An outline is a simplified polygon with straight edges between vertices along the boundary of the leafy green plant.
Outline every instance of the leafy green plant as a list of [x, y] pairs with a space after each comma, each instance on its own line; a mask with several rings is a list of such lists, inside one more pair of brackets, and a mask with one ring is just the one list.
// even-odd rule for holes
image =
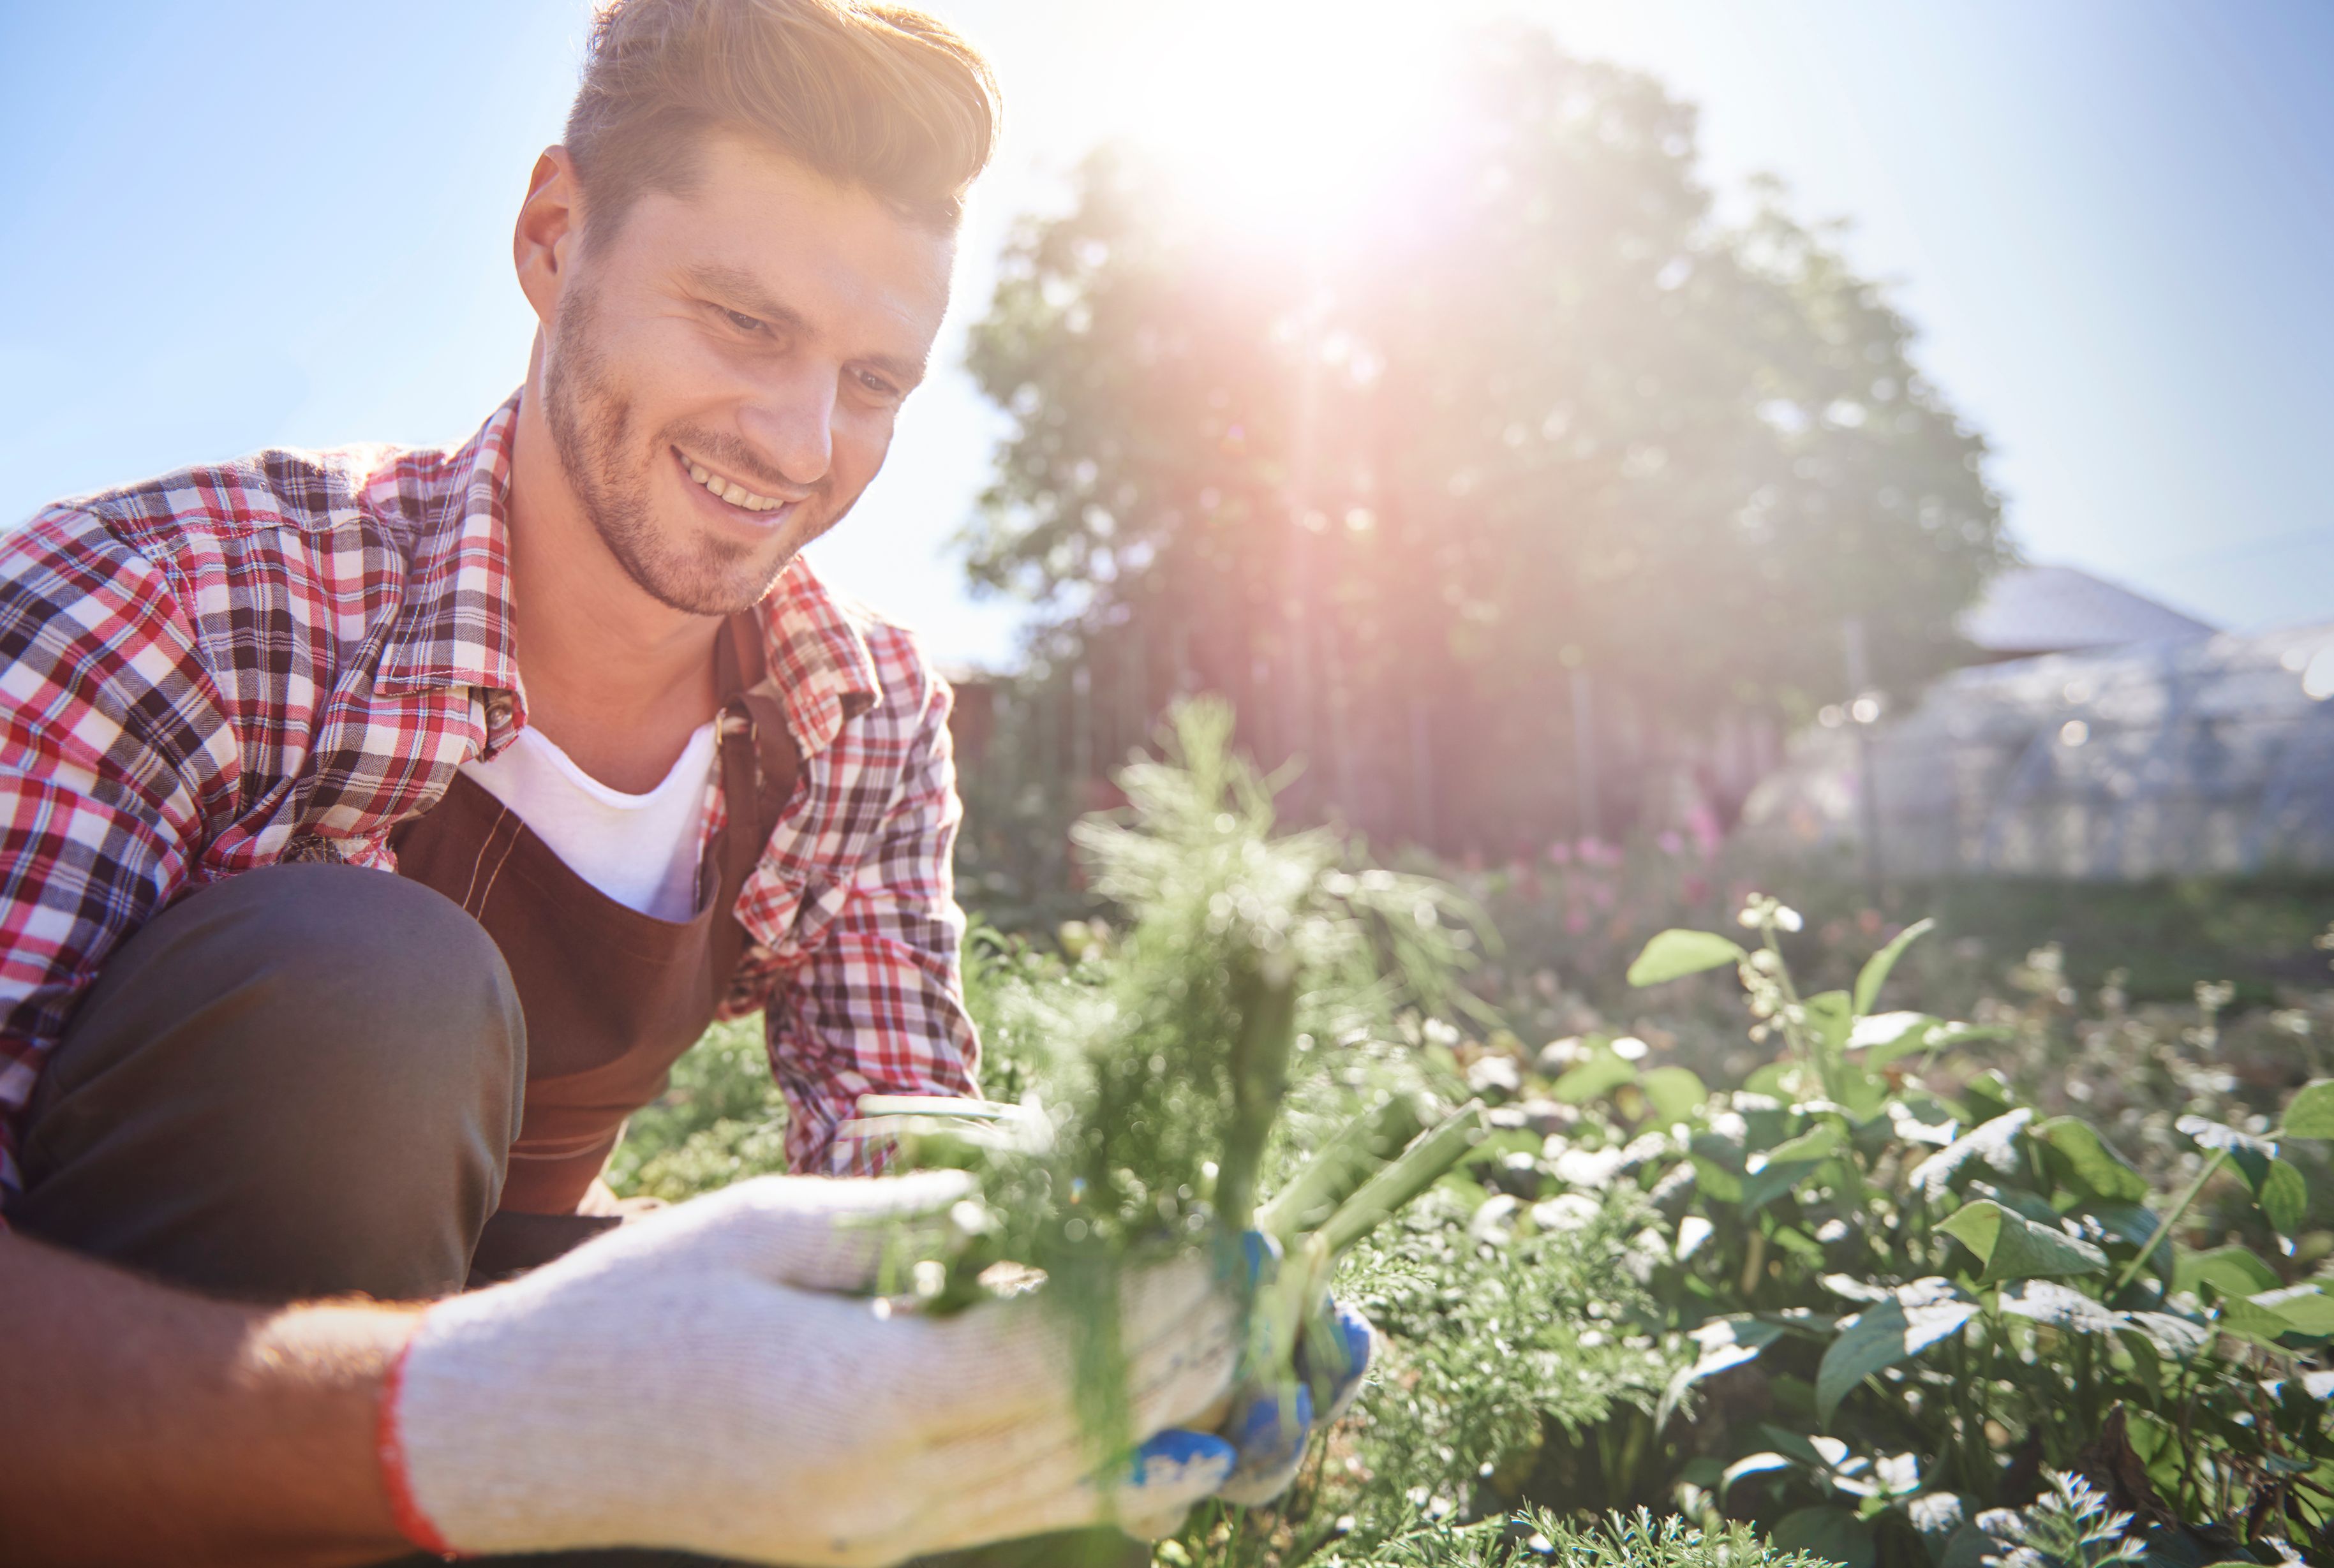
[[[2291, 1538], [2321, 1543], [2334, 1519], [2334, 1445], [2324, 1406], [2334, 1375], [2314, 1371], [2315, 1353], [2334, 1341], [2334, 1297], [2319, 1280], [2289, 1281], [2276, 1261], [2233, 1246], [2194, 1251], [2174, 1239], [2203, 1191], [2223, 1171], [2233, 1173], [2270, 1231], [2291, 1237], [2308, 1209], [2305, 1178], [2281, 1151], [2296, 1140], [2334, 1137], [2334, 1082], [2305, 1086], [2266, 1135], [2194, 1117], [2178, 1124], [2196, 1150], [2194, 1175], [2164, 1196], [2091, 1125], [2071, 1117], [2038, 1118], [1997, 1074], [1977, 1073], [1948, 1096], [1929, 1087], [1920, 1069], [1982, 1033], [1924, 1013], [1876, 1011], [1894, 963], [1925, 928], [1914, 926], [1872, 957], [1851, 989], [1801, 996], [1777, 941], [1798, 919], [1775, 899], [1752, 899], [1741, 915], [1755, 941], [1683, 929], [1654, 937], [1631, 971], [1641, 986], [1731, 966], [1777, 1061], [1678, 1118], [1647, 1109], [1639, 1121], [1682, 1158], [1651, 1184], [1668, 1198], [1677, 1267], [1664, 1290], [1701, 1352], [1666, 1390], [1659, 1419], [1686, 1413], [1684, 1482], [1721, 1507], [1762, 1494], [1779, 1541], [1856, 1564], [1928, 1537], [1942, 1559], [1965, 1511], [2025, 1502], [2044, 1467], [2105, 1467], [2153, 1518], [2268, 1550]], [[1756, 1414], [1730, 1395], [1757, 1390]]]
[[[1088, 819], [1076, 831], [1095, 889], [1124, 914], [1126, 928], [1101, 984], [1053, 989], [1034, 1028], [1020, 1105], [863, 1098], [861, 1126], [890, 1133], [903, 1165], [950, 1165], [977, 1174], [978, 1191], [950, 1211], [947, 1236], [922, 1255], [902, 1256], [894, 1280], [930, 1311], [944, 1311], [1040, 1275], [1075, 1344], [1091, 1427], [1105, 1446], [1121, 1439], [1114, 1291], [1121, 1267], [1132, 1260], [1212, 1246], [1230, 1275], [1249, 1275], [1239, 1256], [1242, 1237], [1257, 1231], [1278, 1244], [1280, 1261], [1253, 1279], [1246, 1379], [1293, 1399], [1296, 1347], [1306, 1323], [1320, 1319], [1336, 1260], [1466, 1156], [1481, 1133], [1473, 1111], [1421, 1116], [1418, 1079], [1397, 1047], [1396, 1010], [1451, 1003], [1465, 912], [1435, 883], [1349, 865], [1342, 841], [1323, 831], [1273, 836], [1272, 787], [1232, 752], [1230, 707], [1202, 699], [1175, 710], [1167, 759], [1132, 765], [1119, 777], [1132, 805], [1124, 820]], [[1302, 1151], [1283, 1129], [1284, 1107], [1297, 1110], [1316, 1135]]]
[[1657, 1520], [1648, 1510], [1610, 1515], [1601, 1520], [1573, 1520], [1537, 1508], [1464, 1526], [1423, 1523], [1374, 1546], [1365, 1557], [1333, 1553], [1320, 1560], [1324, 1568], [1519, 1568], [1554, 1561], [1583, 1568], [1814, 1568], [1814, 1559], [1770, 1548], [1740, 1523], [1708, 1531], [1673, 1516]]
[[1995, 1510], [1979, 1517], [1978, 1528], [2005, 1549], [1987, 1560], [2007, 1568], [2110, 1568], [2113, 1564], [2145, 1562], [2146, 1547], [2133, 1530], [2133, 1515], [2111, 1510], [2104, 1497], [2080, 1477], [2053, 1471], [2047, 1477], [2049, 1488], [2027, 1510]]

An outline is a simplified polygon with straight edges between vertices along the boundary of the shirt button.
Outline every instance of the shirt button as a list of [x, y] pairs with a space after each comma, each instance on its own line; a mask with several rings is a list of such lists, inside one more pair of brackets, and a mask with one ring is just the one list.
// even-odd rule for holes
[[515, 711], [515, 700], [508, 692], [496, 691], [488, 698], [485, 707], [489, 724], [498, 726], [509, 724]]

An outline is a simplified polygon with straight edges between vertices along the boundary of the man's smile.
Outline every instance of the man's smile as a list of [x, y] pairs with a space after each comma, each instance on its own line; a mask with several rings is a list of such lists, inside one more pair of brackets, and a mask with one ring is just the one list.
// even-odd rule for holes
[[775, 512], [791, 505], [790, 499], [764, 495], [674, 448], [672, 453], [690, 481], [729, 505], [752, 513]]

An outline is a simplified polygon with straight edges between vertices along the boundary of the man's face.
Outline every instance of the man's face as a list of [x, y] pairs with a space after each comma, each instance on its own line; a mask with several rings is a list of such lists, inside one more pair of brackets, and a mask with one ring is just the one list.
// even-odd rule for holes
[[758, 601], [794, 554], [841, 519], [882, 466], [902, 398], [920, 380], [947, 303], [952, 239], [899, 216], [870, 193], [835, 187], [786, 157], [719, 135], [702, 146], [697, 188], [685, 197], [652, 189], [641, 194], [616, 230], [579, 245], [545, 336], [545, 413], [562, 467], [591, 524], [632, 579], [661, 603], [693, 615], [725, 615]]

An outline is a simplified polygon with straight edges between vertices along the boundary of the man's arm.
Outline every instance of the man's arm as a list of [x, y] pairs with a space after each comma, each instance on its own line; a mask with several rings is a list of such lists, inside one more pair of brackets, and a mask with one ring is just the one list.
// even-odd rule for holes
[[141, 1563], [330, 1568], [399, 1556], [413, 1543], [472, 1554], [638, 1545], [736, 1560], [869, 1568], [984, 1543], [1126, 1519], [1168, 1526], [1234, 1473], [1241, 1456], [1229, 1440], [1174, 1428], [1212, 1410], [1229, 1393], [1246, 1334], [1236, 1294], [1204, 1255], [1130, 1268], [1118, 1285], [1127, 1432], [1143, 1446], [1099, 1468], [1081, 1419], [1075, 1361], [1056, 1306], [1033, 1295], [980, 1303], [948, 1317], [878, 1310], [871, 1297], [902, 1233], [931, 1234], [969, 1186], [960, 1172], [931, 1172], [880, 1182], [757, 1178], [624, 1226], [518, 1280], [410, 1309], [352, 1301], [272, 1309], [203, 1301], [15, 1236], [0, 1242], [0, 1560], [14, 1565]]
[[953, 693], [903, 635], [884, 670], [886, 690], [911, 694], [906, 755], [896, 790], [842, 908], [816, 952], [770, 996], [766, 1015], [773, 1071], [788, 1100], [787, 1155], [794, 1170], [871, 1174], [882, 1153], [835, 1134], [838, 1124], [854, 1116], [858, 1096], [872, 1092], [969, 1096], [977, 1092], [978, 1037], [963, 1000], [959, 952], [965, 923], [953, 897], [952, 852], [961, 818], [948, 721]]
[[[369, 1305], [265, 1309], [209, 1302], [8, 1233], [0, 1222], [0, 1561], [14, 1563], [149, 1562], [315, 1564], [373, 1561], [401, 1549], [383, 1500], [371, 1434], [381, 1371], [410, 1328], [410, 1313]], [[210, 796], [231, 789], [236, 750], [185, 611], [160, 571], [88, 514], [60, 505], [0, 539], [0, 1198], [14, 1184], [14, 1135], [43, 1063], [98, 966], [184, 882]]]
[[24, 1565], [148, 1563], [295, 1568], [377, 1562], [410, 1550], [394, 1524], [374, 1446], [382, 1381], [420, 1318], [418, 1310], [356, 1301], [267, 1308], [217, 1302], [165, 1287], [18, 1235], [0, 1234], [0, 1561]]
[[20, 1183], [13, 1159], [19, 1125], [45, 1059], [106, 956], [180, 889], [202, 842], [207, 808], [234, 796], [237, 749], [185, 610], [162, 572], [91, 515], [61, 505], [0, 539], [0, 1200]]

